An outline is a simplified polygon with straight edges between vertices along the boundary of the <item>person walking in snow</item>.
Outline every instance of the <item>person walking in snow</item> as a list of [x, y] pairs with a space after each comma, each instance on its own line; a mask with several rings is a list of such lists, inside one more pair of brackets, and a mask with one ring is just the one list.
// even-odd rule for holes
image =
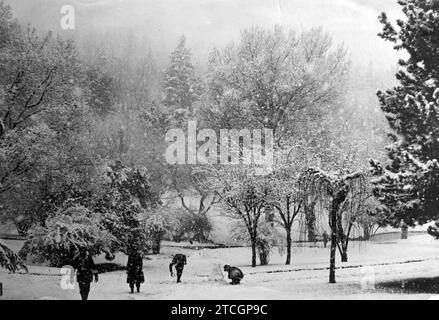
[[75, 257], [72, 264], [76, 271], [76, 276], [79, 287], [80, 294], [82, 300], [87, 301], [90, 290], [90, 285], [94, 278], [95, 282], [98, 282], [98, 273], [91, 255], [85, 248], [81, 248], [77, 257]]
[[129, 285], [132, 293], [134, 293], [134, 286], [136, 286], [137, 292], [140, 292], [141, 283], [144, 283], [143, 260], [139, 250], [133, 248], [130, 253], [128, 257], [127, 270], [127, 282]]

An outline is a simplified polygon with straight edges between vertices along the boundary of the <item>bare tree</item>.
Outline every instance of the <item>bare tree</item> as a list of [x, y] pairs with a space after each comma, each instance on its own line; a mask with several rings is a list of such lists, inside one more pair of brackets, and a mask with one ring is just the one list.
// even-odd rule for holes
[[252, 256], [252, 267], [256, 267], [258, 231], [258, 227], [264, 212], [264, 207], [269, 206], [270, 198], [270, 184], [265, 176], [258, 175], [255, 166], [244, 165], [226, 166], [219, 168], [210, 167], [210, 171], [212, 180], [216, 187], [216, 193], [227, 206], [229, 210], [225, 213], [228, 217], [242, 221], [245, 226], [248, 233], [251, 244]]
[[[175, 191], [183, 209], [184, 209], [191, 219], [191, 223], [199, 224], [194, 226], [194, 239], [200, 242], [204, 242], [208, 240], [208, 232], [210, 232], [211, 226], [207, 215], [214, 205], [220, 202], [220, 198], [213, 188], [206, 183], [205, 173], [191, 166], [170, 166], [170, 171], [171, 189]], [[196, 206], [192, 205], [187, 196], [188, 191], [195, 196], [197, 204]]]
[[285, 264], [288, 265], [291, 263], [292, 235], [292, 226], [302, 207], [303, 203], [303, 197], [297, 185], [297, 178], [292, 168], [283, 167], [277, 170], [271, 175], [269, 177], [271, 200], [271, 204], [276, 210], [278, 214], [277, 221], [284, 229], [286, 233], [286, 245], [287, 255]]

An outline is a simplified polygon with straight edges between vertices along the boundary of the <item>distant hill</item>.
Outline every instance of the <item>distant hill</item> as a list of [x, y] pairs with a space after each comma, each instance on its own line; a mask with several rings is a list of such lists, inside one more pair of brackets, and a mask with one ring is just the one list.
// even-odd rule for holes
[[[320, 26], [333, 35], [336, 42], [345, 44], [352, 54], [354, 63], [367, 65], [370, 61], [379, 66], [386, 66], [396, 63], [396, 57], [391, 47], [376, 36], [380, 28], [377, 19], [378, 13], [384, 10], [392, 17], [400, 10], [395, 0], [260, 0], [113, 0], [72, 0], [67, 2], [75, 7], [77, 30], [64, 32], [79, 39], [96, 41], [100, 37], [111, 41], [116, 48], [127, 34], [138, 39], [144, 44], [139, 50], [151, 49], [159, 61], [167, 58], [170, 51], [176, 44], [177, 38], [184, 33], [195, 55], [205, 59], [213, 46], [220, 46], [239, 35], [239, 31], [252, 25], [258, 25], [270, 27], [278, 23], [298, 29]], [[16, 15], [24, 22], [29, 22], [42, 29], [50, 29], [60, 32], [60, 8], [67, 3], [62, 0], [6, 0], [13, 8]]]

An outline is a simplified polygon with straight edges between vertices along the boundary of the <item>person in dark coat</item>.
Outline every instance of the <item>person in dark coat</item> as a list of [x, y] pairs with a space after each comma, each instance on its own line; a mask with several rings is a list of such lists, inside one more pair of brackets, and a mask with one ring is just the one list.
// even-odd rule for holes
[[172, 268], [175, 264], [175, 268], [177, 273], [177, 283], [180, 283], [181, 281], [181, 277], [183, 272], [184, 266], [185, 266], [187, 262], [186, 257], [184, 254], [176, 254], [173, 258], [172, 262], [170, 263], [169, 268], [171, 275], [172, 278], [173, 276], [173, 272]]
[[78, 256], [74, 259], [73, 266], [76, 271], [76, 276], [77, 282], [79, 286], [80, 293], [82, 300], [87, 300], [90, 290], [90, 285], [94, 278], [95, 282], [98, 282], [98, 273], [91, 255], [86, 249], [80, 249]]
[[228, 272], [228, 278], [232, 280], [231, 284], [234, 285], [239, 284], [242, 279], [243, 279], [244, 275], [242, 271], [239, 268], [230, 266], [229, 265], [225, 265], [224, 267], [224, 271]]
[[142, 256], [138, 250], [134, 250], [128, 255], [127, 272], [127, 282], [129, 285], [132, 293], [134, 293], [134, 286], [136, 286], [137, 292], [140, 292], [140, 287], [141, 283], [144, 283], [143, 262]]

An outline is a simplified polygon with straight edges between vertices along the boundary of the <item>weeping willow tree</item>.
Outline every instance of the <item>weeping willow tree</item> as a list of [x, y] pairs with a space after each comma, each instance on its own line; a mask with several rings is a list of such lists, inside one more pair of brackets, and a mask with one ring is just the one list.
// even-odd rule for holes
[[301, 174], [299, 181], [299, 185], [302, 191], [306, 194], [317, 197], [321, 201], [329, 203], [329, 224], [331, 232], [330, 266], [329, 283], [335, 283], [335, 258], [337, 247], [341, 248], [345, 247], [347, 251], [348, 237], [345, 237], [345, 233], [341, 227], [340, 219], [344, 205], [351, 195], [356, 195], [364, 188], [366, 180], [364, 174], [360, 172], [351, 173], [347, 172], [341, 172], [337, 174], [331, 174], [316, 168], [309, 168]]
[[21, 258], [5, 245], [0, 241], [0, 267], [7, 269], [10, 273], [13, 273], [23, 268], [26, 272], [28, 270], [27, 269], [23, 262]]

